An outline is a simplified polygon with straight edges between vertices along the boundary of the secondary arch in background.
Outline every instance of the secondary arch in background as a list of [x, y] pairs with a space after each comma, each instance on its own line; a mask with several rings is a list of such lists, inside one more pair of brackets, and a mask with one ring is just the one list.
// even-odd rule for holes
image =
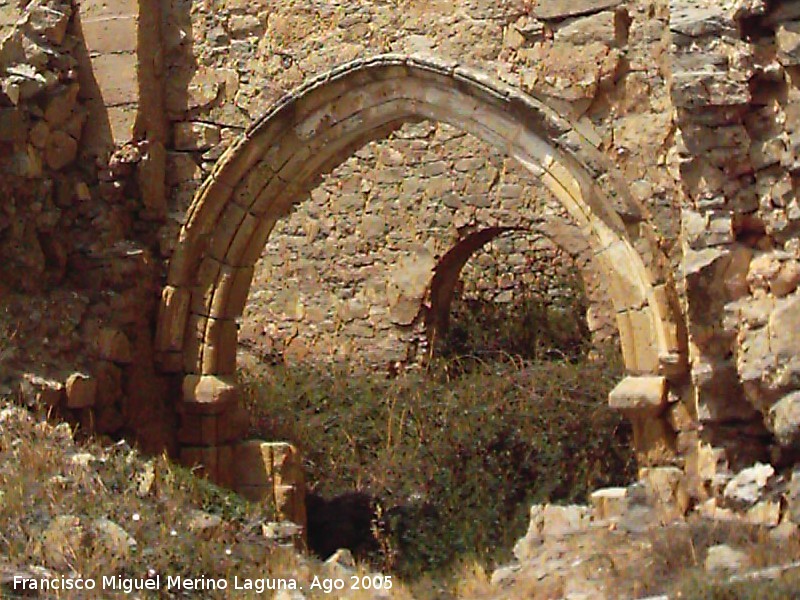
[[[164, 371], [185, 374], [184, 407], [200, 413], [235, 397], [237, 319], [244, 309], [255, 264], [275, 223], [314, 188], [322, 177], [370, 141], [383, 138], [405, 123], [425, 119], [449, 123], [498, 148], [539, 178], [567, 210], [591, 244], [599, 268], [605, 273], [616, 312], [625, 364], [630, 375], [656, 375], [684, 370], [685, 361], [675, 298], [655, 232], [645, 220], [627, 226], [613, 207], [623, 205], [626, 213], [646, 214], [617, 180], [611, 165], [585, 134], [547, 104], [499, 81], [450, 61], [418, 56], [383, 55], [348, 63], [311, 80], [282, 99], [225, 152], [193, 200], [172, 258], [160, 308], [157, 338], [158, 361]], [[201, 385], [211, 377], [222, 384]]]
[[[486, 246], [501, 237], [520, 237], [545, 238], [561, 250], [566, 252], [572, 267], [577, 267], [582, 279], [583, 295], [587, 303], [587, 307], [592, 306], [602, 314], [606, 309], [611, 310], [610, 301], [605, 293], [605, 289], [598, 289], [596, 284], [592, 284], [591, 272], [595, 270], [590, 258], [584, 255], [584, 264], [580, 264], [580, 248], [585, 247], [565, 230], [542, 232], [533, 224], [521, 225], [491, 226], [472, 231], [463, 236], [445, 253], [439, 259], [432, 272], [432, 276], [427, 289], [427, 298], [422, 304], [421, 310], [428, 346], [428, 358], [436, 356], [450, 329], [452, 306], [456, 296], [456, 290], [462, 280], [463, 271], [466, 265]], [[587, 323], [587, 333], [594, 334], [588, 327], [588, 314], [584, 313], [578, 317]], [[539, 268], [538, 260], [535, 269]]]

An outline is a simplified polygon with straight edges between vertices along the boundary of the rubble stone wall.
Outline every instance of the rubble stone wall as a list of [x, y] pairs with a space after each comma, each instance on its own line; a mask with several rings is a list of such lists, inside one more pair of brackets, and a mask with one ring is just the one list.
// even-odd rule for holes
[[468, 234], [489, 227], [517, 227], [523, 229], [494, 242], [486, 252], [475, 256], [464, 271], [464, 297], [506, 304], [519, 300], [523, 294], [537, 295], [545, 302], [565, 303], [557, 294], [575, 293], [565, 288], [573, 268], [585, 275], [587, 295], [595, 300], [591, 322], [596, 339], [611, 338], [616, 334], [613, 306], [597, 272], [592, 269], [592, 253], [584, 236], [541, 184], [514, 162], [450, 126], [428, 122], [404, 127], [389, 141], [369, 144], [330, 175], [287, 219], [279, 222], [255, 270], [251, 296], [244, 315], [240, 338], [259, 355], [288, 353], [292, 359], [344, 358], [381, 367], [390, 362], [412, 363], [427, 356], [425, 317], [431, 280], [443, 255]]
[[692, 413], [702, 426], [696, 484], [725, 484], [731, 472], [756, 460], [792, 463], [798, 434], [799, 333], [800, 329], [800, 211], [797, 194], [800, 177], [800, 147], [797, 129], [800, 124], [800, 2], [752, 2], [726, 3], [670, 1], [672, 39], [671, 46], [670, 89], [678, 127], [672, 164], [681, 183], [682, 275], [694, 390]]
[[[175, 383], [156, 372], [152, 360], [152, 333], [164, 266], [157, 251], [158, 212], [164, 212], [163, 147], [166, 125], [157, 119], [160, 93], [156, 65], [143, 59], [158, 48], [157, 30], [144, 26], [136, 1], [111, 5], [89, 0], [77, 5], [65, 0], [35, 0], [27, 3], [1, 2], [0, 77], [0, 336], [0, 389], [7, 394], [20, 386], [88, 431], [133, 437], [151, 451], [175, 447]], [[141, 39], [149, 43], [147, 53], [140, 52]]]

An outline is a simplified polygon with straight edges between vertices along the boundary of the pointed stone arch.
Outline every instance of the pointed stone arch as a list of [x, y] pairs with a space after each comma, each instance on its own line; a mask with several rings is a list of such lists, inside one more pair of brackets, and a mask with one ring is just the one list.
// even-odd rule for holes
[[[384, 55], [351, 62], [313, 79], [282, 99], [223, 154], [192, 202], [172, 258], [160, 308], [157, 338], [158, 361], [164, 371], [184, 373], [184, 439], [188, 455], [217, 465], [225, 463], [223, 445], [236, 439], [236, 431], [221, 418], [236, 401], [236, 319], [242, 314], [256, 263], [276, 222], [320, 182], [320, 178], [370, 141], [381, 139], [405, 123], [425, 119], [449, 123], [498, 148], [539, 178], [565, 208], [589, 240], [600, 268], [607, 275], [610, 294], [615, 307], [626, 368], [631, 375], [652, 377], [677, 376], [685, 369], [675, 298], [655, 233], [644, 216], [634, 222], [624, 222], [619, 213], [646, 215], [617, 179], [607, 159], [590, 140], [597, 136], [573, 125], [550, 106], [514, 88], [454, 62], [419, 56]], [[190, 450], [217, 446], [223, 450]]]

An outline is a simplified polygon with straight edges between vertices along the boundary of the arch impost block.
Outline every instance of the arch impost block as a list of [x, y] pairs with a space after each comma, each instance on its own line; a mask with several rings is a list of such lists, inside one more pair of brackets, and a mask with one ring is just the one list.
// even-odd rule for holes
[[613, 409], [623, 411], [627, 416], [644, 417], [657, 417], [663, 412], [667, 404], [667, 385], [666, 378], [662, 376], [627, 376], [608, 394], [609, 406]]
[[182, 390], [183, 394], [181, 408], [183, 412], [191, 414], [218, 415], [230, 410], [232, 406], [237, 406], [241, 398], [241, 391], [240, 386], [235, 376], [209, 375], [200, 375], [192, 374], [184, 377]]

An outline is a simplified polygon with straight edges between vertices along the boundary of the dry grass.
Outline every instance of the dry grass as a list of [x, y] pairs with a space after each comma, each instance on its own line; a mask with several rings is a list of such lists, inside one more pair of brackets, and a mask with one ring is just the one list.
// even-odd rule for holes
[[[729, 582], [730, 573], [709, 574], [704, 567], [709, 547], [722, 544], [742, 550], [747, 554], [749, 562], [748, 571], [756, 571], [772, 565], [785, 565], [800, 559], [800, 537], [779, 540], [771, 537], [769, 529], [735, 522], [710, 521], [692, 515], [686, 522], [652, 530], [645, 535], [643, 543], [647, 551], [631, 557], [626, 561], [617, 561], [615, 575], [610, 585], [625, 597], [633, 598], [667, 593], [670, 598], [728, 600], [766, 598], [800, 598], [800, 570], [790, 570], [777, 580], [765, 579], [733, 584]], [[640, 577], [644, 571], [648, 577]]]
[[[196, 478], [162, 457], [147, 459], [122, 443], [106, 448], [94, 443], [76, 444], [66, 424], [55, 425], [0, 400], [0, 576], [43, 565], [54, 575], [76, 575], [98, 579], [112, 575], [141, 578], [157, 574], [242, 580], [269, 577], [297, 578], [304, 582], [306, 598], [372, 598], [372, 591], [347, 589], [326, 595], [323, 589], [308, 590], [314, 576], [331, 577], [321, 564], [274, 545], [261, 535], [260, 524], [271, 518], [270, 506], [245, 503], [236, 496]], [[753, 569], [800, 559], [800, 540], [775, 542], [764, 529], [692, 519], [687, 525], [655, 530], [636, 539], [612, 535], [598, 536], [593, 552], [611, 556], [606, 587], [628, 598], [667, 592], [674, 598], [721, 600], [799, 598], [800, 574], [792, 570], [775, 581], [729, 584], [723, 578], [711, 579], [702, 568], [708, 547], [722, 542], [748, 551]], [[422, 573], [407, 585], [395, 578], [391, 597], [424, 600], [451, 598], [490, 599], [547, 598], [563, 589], [565, 580], [557, 576], [548, 582], [521, 581], [511, 589], [502, 592], [490, 585], [486, 563], [466, 555], [452, 562], [446, 572]], [[137, 541], [128, 556], [117, 556], [94, 539], [91, 526], [100, 517], [114, 521]], [[47, 549], [44, 535], [56, 518], [67, 514], [78, 518], [83, 530], [77, 543], [67, 544], [60, 559]], [[263, 598], [254, 591], [163, 592], [157, 597]], [[200, 509], [223, 518], [218, 526], [202, 532], [191, 526], [193, 509]], [[126, 597], [125, 593], [105, 591], [103, 597]], [[65, 594], [65, 598], [98, 597], [94, 595]], [[8, 585], [0, 588], [0, 598], [9, 596]], [[360, 565], [358, 575], [369, 574], [368, 566]], [[622, 545], [615, 549], [609, 545], [612, 538]]]
[[[200, 479], [163, 457], [147, 459], [123, 443], [106, 448], [94, 443], [76, 444], [67, 424], [54, 425], [0, 398], [0, 582], [0, 598], [13, 595], [13, 575], [43, 566], [54, 577], [81, 577], [95, 580], [100, 585], [103, 577], [118, 576], [142, 580], [161, 575], [162, 591], [141, 597], [263, 598], [255, 591], [233, 589], [234, 579], [284, 578], [297, 580], [310, 598], [338, 596], [307, 590], [315, 575], [330, 577], [319, 562], [307, 560], [263, 537], [261, 524], [272, 519], [272, 508], [266, 504], [247, 503], [234, 494]], [[228, 581], [228, 590], [193, 592], [162, 589], [167, 576], [222, 579]], [[124, 552], [101, 542], [95, 528], [99, 519], [110, 519], [136, 540]], [[77, 527], [68, 528], [66, 535], [52, 536], [53, 524], [63, 516], [74, 516]], [[197, 509], [222, 518], [218, 524], [206, 529], [196, 527]], [[105, 590], [101, 593], [64, 593], [65, 598], [128, 597], [124, 592]], [[401, 585], [395, 582], [393, 598], [409, 598]], [[364, 593], [347, 592], [346, 598], [369, 597]]]

